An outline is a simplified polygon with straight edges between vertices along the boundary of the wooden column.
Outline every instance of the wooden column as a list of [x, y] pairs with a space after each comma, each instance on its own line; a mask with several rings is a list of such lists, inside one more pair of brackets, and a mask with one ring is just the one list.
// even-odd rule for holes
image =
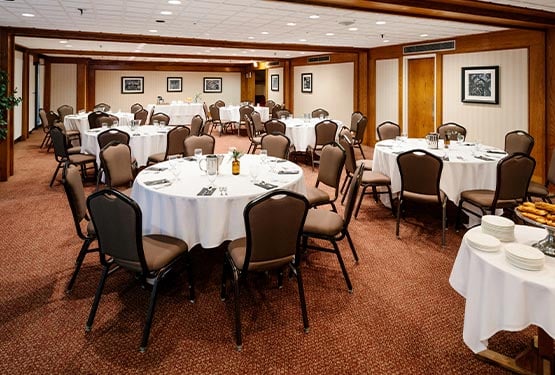
[[85, 109], [87, 106], [86, 100], [87, 98], [87, 72], [88, 62], [79, 62], [77, 65], [77, 75], [76, 80], [77, 84], [76, 93], [77, 97], [76, 98], [76, 106], [75, 111], [77, 112], [81, 109]]
[[545, 46], [546, 54], [546, 127], [545, 136], [547, 140], [546, 144], [545, 163], [548, 168], [552, 155], [553, 151], [555, 148], [555, 28], [549, 28], [546, 33], [546, 42]]
[[91, 112], [95, 105], [95, 75], [96, 71], [93, 66], [92, 68], [89, 64], [87, 67], [87, 71], [86, 94], [86, 110]]
[[292, 73], [292, 66], [289, 60], [285, 60], [283, 63], [283, 99], [285, 107], [292, 112], [294, 111], [293, 94], [294, 81], [294, 77]]
[[46, 58], [44, 61], [45, 66], [44, 71], [44, 86], [42, 92], [43, 90], [43, 108], [44, 108], [46, 112], [52, 110], [51, 105], [51, 64]]
[[[6, 115], [7, 125], [7, 138], [0, 142], [0, 181], [7, 181], [9, 177], [14, 174], [13, 145], [14, 141], [13, 136], [14, 129], [13, 120], [13, 110], [9, 110]], [[0, 29], [0, 69], [6, 71], [7, 71], [9, 80], [8, 89], [8, 93], [12, 93], [14, 88], [13, 80], [14, 82], [14, 35], [9, 33], [4, 29]]]
[[[370, 112], [369, 97], [369, 85], [370, 81], [369, 66], [369, 56], [368, 52], [359, 52], [357, 56], [357, 61], [355, 62], [356, 70], [354, 86], [355, 93], [354, 94], [354, 106], [353, 111], [359, 111], [368, 117]], [[367, 125], [364, 143], [367, 144], [375, 144], [375, 129], [370, 129], [370, 122]]]
[[29, 88], [29, 72], [30, 66], [29, 61], [30, 55], [26, 50], [23, 54], [22, 86], [20, 94], [22, 98], [21, 107], [22, 105], [22, 133], [21, 140], [26, 140], [29, 136], [29, 117], [30, 119], [29, 106], [30, 100], [32, 100], [31, 96], [31, 92]]

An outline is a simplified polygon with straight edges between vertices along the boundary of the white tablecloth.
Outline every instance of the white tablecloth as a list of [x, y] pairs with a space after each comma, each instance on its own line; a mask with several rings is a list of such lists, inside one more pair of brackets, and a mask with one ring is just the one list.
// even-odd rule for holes
[[[146, 165], [149, 155], [161, 152], [165, 152], [167, 140], [167, 133], [171, 128], [167, 127], [159, 128], [150, 125], [138, 126], [133, 133], [128, 126], [119, 126], [118, 129], [126, 132], [132, 136], [129, 143], [133, 157], [136, 159], [139, 166]], [[97, 155], [97, 164], [100, 165], [99, 153], [100, 151], [97, 139], [98, 134], [108, 129], [101, 128], [87, 131], [81, 134], [81, 152]]]
[[[67, 130], [73, 130], [77, 129], [80, 133], [84, 133], [90, 129], [88, 119], [89, 113], [76, 114], [72, 115], [66, 115], [64, 118], [64, 125]], [[127, 126], [131, 123], [129, 122], [134, 119], [134, 115], [132, 113], [120, 112], [116, 112], [114, 113], [108, 112], [108, 114], [116, 116], [119, 120], [119, 125]]]
[[[428, 149], [424, 139], [409, 139], [403, 142], [399, 142], [392, 140], [386, 140], [377, 143], [374, 149], [373, 162], [373, 170], [391, 178], [391, 187], [393, 194], [401, 191], [401, 179], [397, 163], [397, 156], [401, 152], [419, 148], [427, 150], [440, 157], [447, 156], [450, 160], [444, 161], [440, 183], [440, 187], [451, 201], [458, 205], [461, 191], [473, 189], [485, 189], [496, 190], [497, 161], [506, 154], [497, 154], [483, 153], [492, 161], [486, 161], [473, 157], [476, 151], [473, 145], [464, 145], [453, 144], [447, 149], [441, 148], [437, 150]], [[382, 193], [381, 198], [385, 204], [389, 204], [387, 195]]]
[[[324, 120], [317, 118], [312, 118], [308, 121], [302, 118], [291, 118], [279, 120], [286, 124], [286, 135], [291, 141], [291, 142], [295, 147], [297, 151], [305, 151], [308, 145], [314, 146], [316, 138], [314, 129], [315, 125]], [[342, 122], [338, 120], [331, 120], [338, 124], [337, 133], [338, 135], [342, 126]]]
[[[517, 268], [506, 261], [504, 248], [494, 253], [483, 252], [470, 247], [464, 238], [462, 242], [449, 279], [451, 286], [466, 299], [463, 333], [463, 341], [475, 354], [488, 348], [488, 339], [500, 330], [519, 331], [532, 324], [543, 328], [549, 336], [555, 337], [555, 259], [547, 256], [544, 268], [539, 271], [530, 271]], [[546, 236], [546, 231], [540, 228], [525, 226], [516, 226], [515, 231], [516, 242], [531, 245]]]
[[[149, 104], [146, 108], [150, 115], [151, 108], [154, 108], [154, 113], [161, 112], [167, 114], [170, 118], [169, 124], [174, 125], [187, 125], [191, 124], [192, 117], [198, 114], [205, 120], [205, 116], [203, 108], [203, 103], [178, 103], [174, 104], [167, 104], [159, 105]], [[151, 119], [147, 119], [148, 122]]]
[[[169, 170], [158, 172], [152, 172], [147, 168], [138, 175], [132, 188], [132, 197], [140, 205], [143, 215], [143, 234], [157, 233], [170, 235], [184, 240], [191, 247], [199, 243], [205, 248], [213, 248], [228, 240], [232, 240], [245, 236], [243, 211], [248, 202], [267, 191], [251, 182], [249, 173], [250, 165], [260, 160], [258, 155], [248, 155], [241, 157], [241, 174], [234, 177], [231, 173], [231, 156], [226, 155], [220, 167], [220, 173], [215, 182], [215, 186], [227, 186], [228, 195], [221, 196], [218, 190], [211, 196], [197, 196], [200, 190], [209, 184], [208, 177], [201, 174], [197, 161], [188, 161], [184, 159], [178, 164], [181, 171], [180, 180], [167, 187], [147, 186], [143, 182], [167, 178], [173, 182], [174, 177]], [[289, 161], [281, 163], [274, 163], [278, 169], [283, 168], [298, 170], [299, 174], [286, 174], [282, 175], [266, 171], [260, 175], [259, 179], [302, 194], [306, 193], [302, 169]], [[170, 167], [169, 162], [156, 164], [156, 167]]]
[[[239, 110], [240, 106], [226, 106], [220, 108], [220, 118], [222, 122], [240, 122], [240, 117]], [[269, 120], [269, 107], [257, 106], [253, 108], [260, 114], [262, 123]]]

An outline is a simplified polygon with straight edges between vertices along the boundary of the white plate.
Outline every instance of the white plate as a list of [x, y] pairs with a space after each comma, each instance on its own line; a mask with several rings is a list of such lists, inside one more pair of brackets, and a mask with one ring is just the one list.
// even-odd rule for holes
[[514, 266], [518, 268], [519, 268], [532, 271], [538, 271], [542, 269], [543, 267], [543, 263], [539, 264], [530, 264], [521, 262], [507, 256], [506, 258], [508, 262], [509, 263]]
[[495, 227], [503, 228], [507, 228], [514, 227], [514, 224], [515, 225], [513, 221], [507, 218], [499, 216], [493, 215], [483, 215], [481, 221], [486, 224], [484, 225]]
[[527, 261], [525, 260], [534, 261], [545, 261], [545, 254], [536, 248], [531, 246], [517, 243], [511, 243], [505, 245], [505, 251], [511, 254], [513, 259], [517, 259]]
[[483, 233], [480, 231], [476, 231], [470, 230], [465, 236], [467, 243], [472, 247], [483, 251], [494, 252], [498, 250], [501, 244], [499, 240], [493, 236]]

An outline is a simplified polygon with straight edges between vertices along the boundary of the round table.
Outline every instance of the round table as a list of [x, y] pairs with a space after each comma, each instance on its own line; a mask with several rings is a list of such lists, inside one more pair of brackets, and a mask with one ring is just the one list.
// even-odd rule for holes
[[[232, 240], [245, 236], [243, 211], [248, 202], [267, 191], [269, 191], [252, 183], [249, 171], [252, 165], [260, 162], [260, 155], [245, 154], [241, 159], [241, 174], [231, 175], [231, 155], [225, 155], [214, 186], [227, 186], [227, 193], [223, 195], [218, 189], [210, 196], [200, 196], [196, 194], [209, 185], [208, 177], [200, 170], [198, 161], [193, 158], [184, 158], [174, 164], [180, 169], [179, 179], [175, 181], [175, 176], [170, 172], [171, 161], [159, 163], [142, 171], [137, 177], [134, 183], [131, 196], [140, 205], [143, 215], [143, 234], [159, 233], [170, 235], [184, 240], [190, 248], [198, 244], [205, 248], [217, 247], [226, 240]], [[267, 165], [262, 167], [263, 171], [258, 178], [282, 188], [292, 190], [304, 195], [306, 190], [302, 169], [294, 163], [280, 159], [269, 158]], [[149, 181], [159, 180], [174, 181], [170, 184], [148, 185]], [[267, 166], [271, 164], [274, 171], [270, 172]], [[279, 171], [285, 171], [292, 174], [278, 174]]]
[[[297, 151], [304, 151], [309, 145], [314, 147], [316, 139], [314, 126], [325, 119], [313, 118], [308, 119], [300, 118], [290, 118], [279, 120], [286, 124], [286, 136], [291, 140], [291, 144], [294, 145]], [[342, 122], [338, 120], [330, 120], [338, 124], [336, 139], [342, 127]]]
[[[90, 129], [89, 125], [88, 116], [90, 112], [84, 113], [69, 115], [64, 116], [64, 125], [67, 130], [79, 130], [80, 133], [84, 133]], [[119, 125], [126, 126], [130, 125], [130, 121], [134, 119], [134, 113], [118, 112], [113, 113], [111, 112], [106, 112], [109, 114], [115, 116], [119, 119]]]
[[[240, 114], [239, 110], [241, 106], [235, 106], [229, 105], [231, 106], [227, 106], [219, 108], [219, 112], [222, 123], [229, 122], [235, 122], [239, 123], [241, 119], [240, 118]], [[260, 114], [262, 123], [269, 120], [269, 107], [257, 106], [252, 108]]]

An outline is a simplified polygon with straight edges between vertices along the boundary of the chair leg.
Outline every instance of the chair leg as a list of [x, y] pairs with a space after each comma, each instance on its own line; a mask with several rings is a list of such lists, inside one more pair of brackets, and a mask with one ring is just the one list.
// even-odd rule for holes
[[297, 280], [300, 301], [303, 321], [304, 332], [307, 333], [309, 332], [309, 325], [306, 306], [306, 301], [305, 299], [303, 283], [301, 273], [300, 267], [296, 267], [290, 263], [290, 268], [295, 275]]
[[461, 219], [462, 209], [463, 199], [461, 198], [459, 202], [459, 203], [457, 211], [455, 226], [455, 230], [459, 231], [461, 223]]
[[146, 347], [148, 343], [149, 336], [152, 322], [156, 303], [157, 293], [159, 281], [158, 275], [154, 281], [153, 285], [148, 309], [147, 316], [144, 328], [140, 348], [140, 352], [143, 353], [146, 351]]
[[395, 212], [393, 204], [393, 199], [391, 190], [391, 186], [390, 185], [386, 185], [388, 192], [391, 207], [392, 215], [395, 216]]
[[347, 239], [352, 252], [354, 258], [356, 263], [358, 263], [359, 259], [358, 255], [356, 251], [351, 237], [347, 229], [346, 231], [344, 232]]
[[363, 159], [367, 159], [366, 158], [363, 151], [361, 144], [362, 143], [358, 143], [358, 146], [361, 152], [361, 154], [363, 158]]
[[[355, 218], [357, 218], [361, 204], [367, 188], [368, 188], [368, 186], [364, 186], [362, 192], [361, 192], [359, 200], [355, 210]], [[356, 197], [353, 198], [356, 199]]]
[[186, 265], [188, 277], [189, 298], [189, 302], [194, 303], [195, 301], [194, 277], [192, 263], [191, 256], [190, 258], [189, 252], [187, 252], [186, 257]]
[[397, 238], [400, 238], [399, 233], [399, 229], [401, 210], [402, 200], [400, 196], [399, 197], [397, 208], [396, 228], [396, 234]]
[[76, 260], [75, 268], [71, 278], [66, 288], [66, 293], [70, 293], [72, 289], [74, 283], [82, 265], [82, 263], [86, 254], [88, 253], [88, 249], [91, 243], [92, 243], [92, 239], [86, 239], [83, 244]]
[[228, 270], [229, 264], [227, 258], [227, 256], [224, 256], [224, 258], [222, 270], [222, 278], [221, 283], [220, 298], [223, 302], [227, 299], [226, 286], [226, 273]]
[[232, 279], [234, 286], [234, 304], [235, 320], [236, 342], [236, 347], [238, 351], [242, 351], [242, 340], [241, 327], [240, 312], [239, 299], [240, 295], [239, 290], [239, 277], [237, 269], [233, 269], [233, 279]]
[[101, 297], [105, 282], [109, 272], [110, 265], [104, 265], [100, 281], [96, 291], [95, 296], [89, 315], [86, 325], [85, 329], [88, 333], [91, 330]]
[[352, 293], [352, 285], [345, 266], [337, 244], [335, 240], [331, 240], [332, 243], [340, 265], [345, 281], [346, 282], [349, 293]]
[[447, 203], [446, 201], [442, 203], [442, 246], [445, 246], [446, 234], [446, 209]]
[[51, 188], [53, 184], [61, 167], [62, 167], [62, 163], [60, 162], [59, 162], [53, 175], [49, 185]]

